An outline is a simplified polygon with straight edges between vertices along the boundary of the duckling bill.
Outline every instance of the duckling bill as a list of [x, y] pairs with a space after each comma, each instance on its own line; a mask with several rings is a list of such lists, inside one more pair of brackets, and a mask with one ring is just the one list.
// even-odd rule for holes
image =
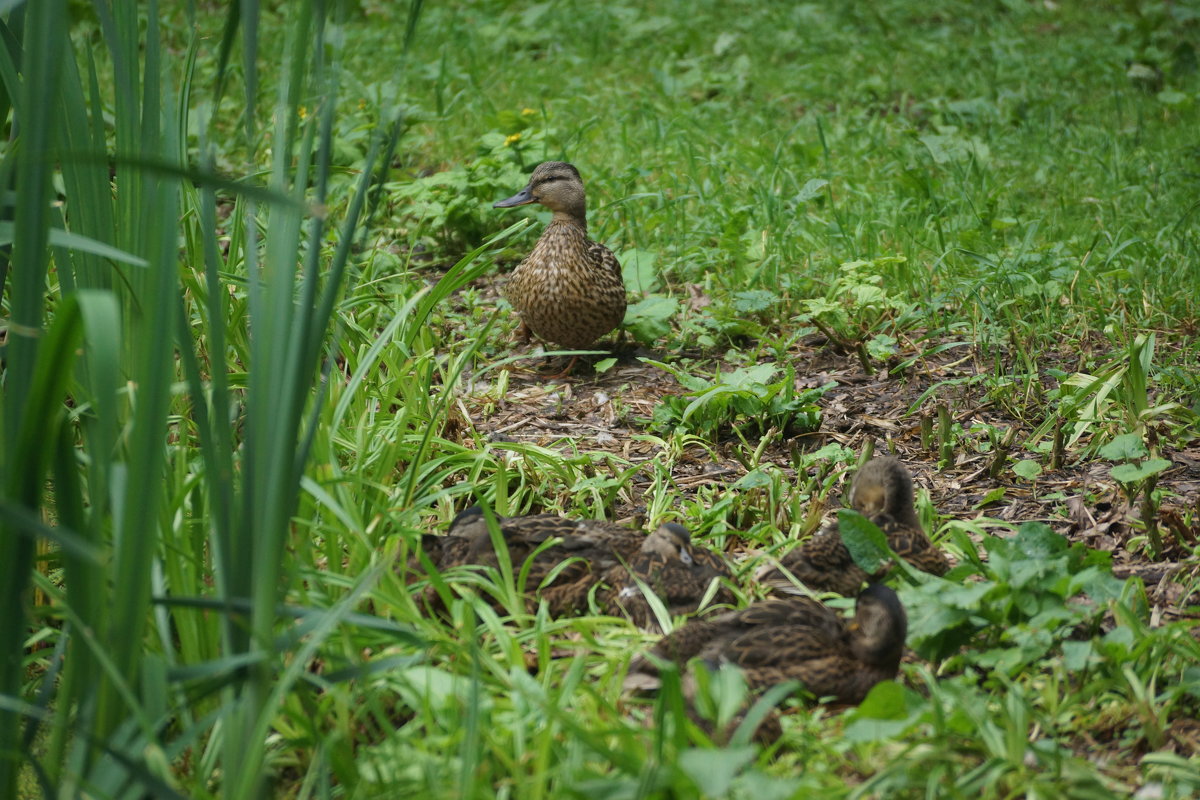
[[530, 332], [551, 343], [568, 349], [585, 349], [622, 323], [626, 309], [626, 294], [619, 261], [607, 247], [587, 238], [586, 195], [580, 173], [571, 163], [553, 161], [540, 164], [534, 171], [528, 184], [518, 193], [493, 205], [498, 209], [538, 203], [553, 211], [552, 219], [530, 254], [513, 272], [503, 292], [522, 320], [521, 333]]

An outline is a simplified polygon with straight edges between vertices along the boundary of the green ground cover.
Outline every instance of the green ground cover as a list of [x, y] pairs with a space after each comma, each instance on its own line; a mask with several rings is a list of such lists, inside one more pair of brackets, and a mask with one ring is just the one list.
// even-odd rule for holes
[[[3, 159], [0, 442], [0, 561], [13, 576], [0, 600], [0, 796], [185, 797], [1191, 797], [1200, 791], [1200, 651], [1193, 612], [1200, 530], [1200, 110], [1200, 6], [1192, 2], [629, 3], [240, 4], [88, 4], [3, 4]], [[400, 571], [421, 540], [478, 497], [508, 515], [542, 510], [649, 524], [675, 520], [735, 560], [749, 601], [755, 568], [817, 526], [866, 450], [892, 450], [916, 471], [926, 527], [960, 565], [945, 580], [898, 576], [913, 648], [897, 683], [881, 685], [856, 711], [786, 701], [781, 741], [764, 749], [742, 733], [716, 744], [690, 723], [671, 683], [657, 700], [621, 696], [628, 660], [653, 640], [623, 620], [597, 615], [561, 620], [526, 612], [505, 575], [480, 578], [442, 621], [422, 615]], [[548, 158], [575, 162], [588, 186], [590, 233], [621, 256], [630, 293], [626, 347], [554, 383], [504, 366], [537, 367], [542, 357], [510, 341], [516, 320], [496, 290], [540, 232], [545, 212], [492, 210]], [[727, 720], [745, 692], [735, 681], [715, 684], [702, 711]]]

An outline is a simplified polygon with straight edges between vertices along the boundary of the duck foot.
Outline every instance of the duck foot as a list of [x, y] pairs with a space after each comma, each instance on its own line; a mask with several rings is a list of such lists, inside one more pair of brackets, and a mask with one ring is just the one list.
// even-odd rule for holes
[[561, 379], [569, 375], [579, 360], [580, 356], [577, 355], [572, 357], [565, 368], [559, 372], [549, 375], [542, 375], [543, 379], [548, 381]]

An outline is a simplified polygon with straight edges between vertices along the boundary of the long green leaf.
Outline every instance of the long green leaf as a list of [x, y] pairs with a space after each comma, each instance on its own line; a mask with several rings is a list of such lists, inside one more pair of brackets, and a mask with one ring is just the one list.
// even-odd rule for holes
[[[48, 235], [50, 225], [51, 171], [45, 156], [57, 122], [54, 104], [43, 101], [57, 93], [66, 38], [66, 3], [62, 0], [47, 0], [27, 8], [21, 64], [22, 82], [17, 91], [20, 129], [16, 175], [15, 233], [12, 250], [12, 284], [9, 294], [10, 319], [6, 346], [0, 445], [0, 496], [32, 510], [38, 508], [45, 465], [45, 444], [56, 436], [54, 416], [61, 406], [67, 376], [61, 364], [69, 361], [81, 329], [77, 305], [68, 305], [61, 321], [56, 320], [44, 343], [41, 338]], [[0, 594], [0, 694], [18, 696], [22, 675], [22, 645], [25, 634], [25, 593], [34, 550], [32, 541], [0, 525], [0, 559], [9, 575]], [[20, 762], [18, 754], [19, 718], [10, 711], [0, 711], [0, 796], [15, 796]]]

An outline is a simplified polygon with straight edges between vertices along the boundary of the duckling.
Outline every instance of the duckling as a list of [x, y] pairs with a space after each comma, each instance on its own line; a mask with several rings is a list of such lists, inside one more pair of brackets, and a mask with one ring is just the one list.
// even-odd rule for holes
[[[603, 577], [604, 588], [596, 594], [597, 605], [608, 613], [625, 616], [642, 629], [658, 633], [662, 632], [659, 620], [643, 592], [643, 586], [660, 598], [671, 617], [695, 613], [713, 580], [732, 579], [728, 566], [718, 554], [693, 546], [686, 526], [666, 522], [644, 539], [638, 553], [626, 563], [611, 567]], [[737, 599], [727, 586], [719, 586], [712, 598], [713, 605], [731, 605]]]
[[769, 598], [741, 610], [691, 621], [659, 641], [648, 653], [634, 658], [624, 684], [627, 690], [657, 689], [660, 684], [657, 662], [668, 661], [682, 665], [697, 657], [711, 670], [730, 664], [741, 670], [749, 688], [758, 691], [789, 680], [798, 680], [817, 698], [828, 697], [842, 704], [859, 704], [874, 685], [897, 676], [907, 632], [907, 616], [895, 592], [883, 584], [872, 584], [857, 597], [855, 618], [851, 623], [812, 597]]
[[[613, 330], [623, 321], [627, 302], [621, 267], [613, 253], [605, 246], [589, 239], [587, 234], [585, 189], [578, 170], [567, 162], [549, 161], [536, 167], [527, 186], [514, 196], [494, 203], [494, 208], [506, 208], [538, 202], [553, 212], [552, 219], [529, 255], [513, 272], [503, 293], [522, 319], [518, 334], [526, 341], [530, 332], [554, 344], [571, 349], [586, 349], [600, 337]], [[563, 373], [569, 372], [577, 356]]]
[[[527, 567], [525, 590], [534, 608], [538, 599], [545, 600], [552, 616], [570, 615], [586, 609], [588, 594], [607, 571], [637, 556], [647, 538], [643, 533], [612, 523], [593, 520], [570, 520], [555, 515], [543, 514], [517, 517], [497, 517], [496, 522], [507, 549], [511, 566], [515, 574]], [[478, 506], [472, 506], [457, 514], [445, 536], [429, 536], [422, 541], [426, 555], [440, 573], [454, 567], [472, 565], [499, 568], [500, 564], [485, 517]], [[426, 588], [425, 600], [436, 612], [444, 609], [433, 586]], [[410, 569], [415, 575], [421, 572], [419, 564], [410, 561]], [[561, 541], [542, 547], [555, 536]]]
[[[854, 478], [849, 494], [850, 507], [860, 512], [884, 531], [891, 549], [917, 569], [940, 576], [949, 571], [950, 565], [944, 553], [933, 545], [922, 529], [914, 507], [914, 490], [911, 474], [896, 458], [886, 457], [867, 461]], [[787, 573], [813, 591], [829, 591], [848, 596], [856, 595], [866, 581], [883, 579], [888, 568], [870, 576], [854, 562], [841, 537], [837, 524], [833, 522], [802, 546], [793, 550], [781, 559], [780, 566], [760, 575], [761, 582], [786, 593], [796, 593], [796, 586]]]

